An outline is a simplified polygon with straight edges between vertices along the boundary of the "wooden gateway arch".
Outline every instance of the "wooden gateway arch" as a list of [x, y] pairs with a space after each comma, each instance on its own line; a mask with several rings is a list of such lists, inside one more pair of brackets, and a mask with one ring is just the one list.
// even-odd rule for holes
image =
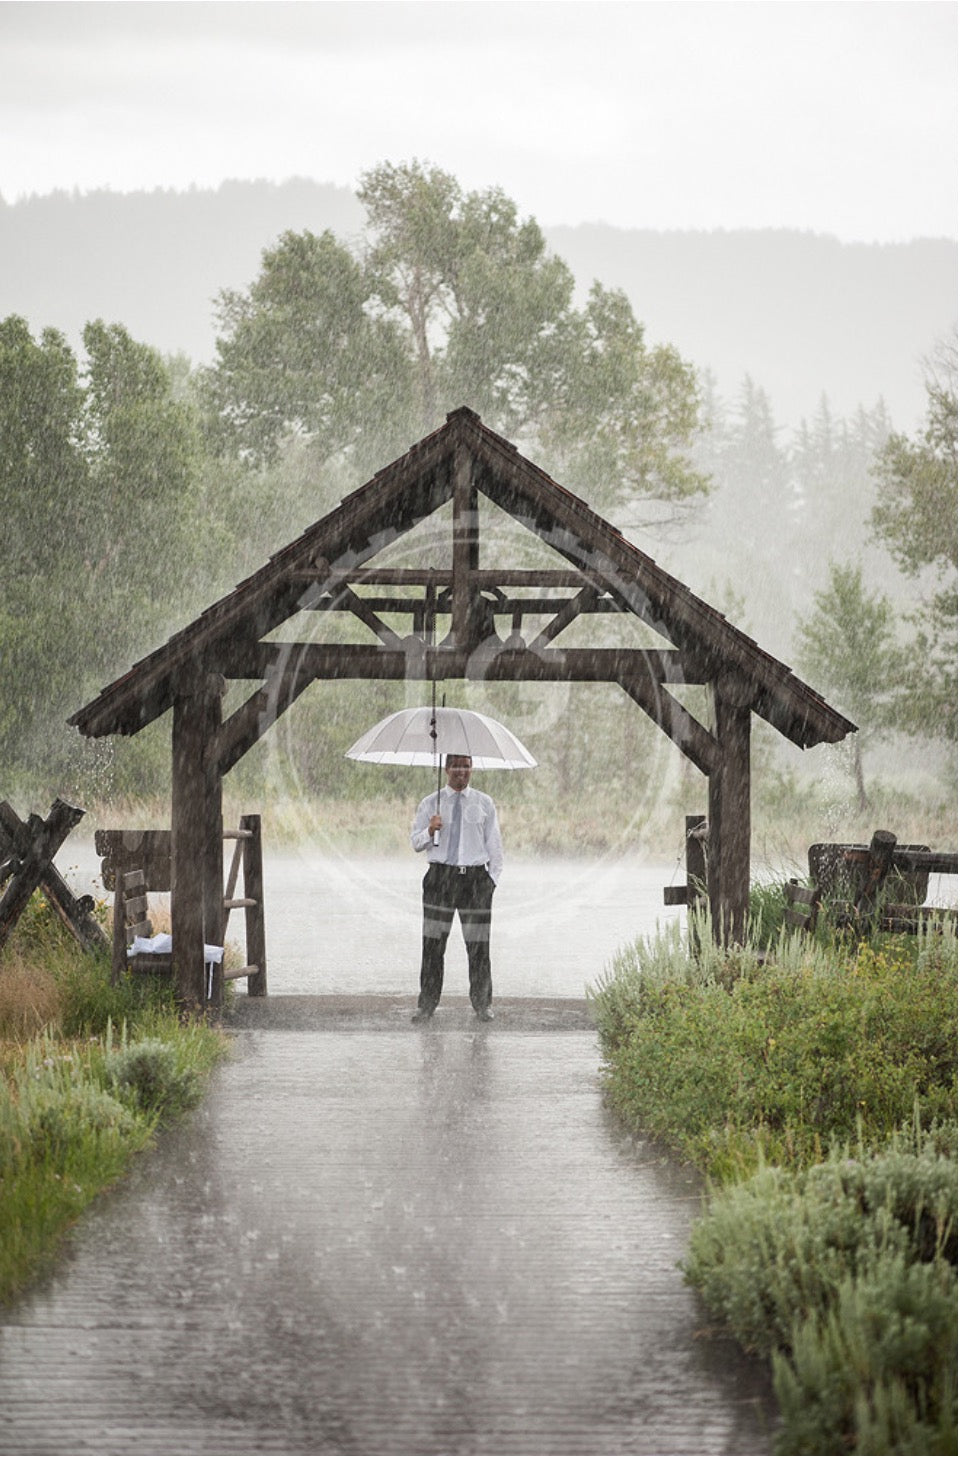
[[[315, 679], [616, 682], [708, 779], [707, 887], [717, 935], [736, 940], [743, 934], [749, 891], [751, 714], [760, 715], [800, 748], [841, 740], [857, 727], [587, 506], [490, 429], [468, 408], [460, 408], [439, 428], [349, 496], [230, 593], [109, 686], [68, 721], [86, 736], [132, 735], [172, 708], [172, 924], [177, 995], [188, 1007], [204, 1005], [203, 942], [220, 943], [223, 923], [222, 778]], [[512, 568], [488, 562], [480, 527], [492, 504], [510, 517], [551, 550], [561, 566]], [[630, 615], [657, 647], [561, 647], [555, 642], [574, 619], [604, 613]], [[282, 625], [305, 610], [333, 613], [363, 629], [364, 642], [295, 642], [275, 636]], [[440, 567], [382, 567], [398, 539], [444, 508], [442, 554], [432, 538], [430, 561], [446, 556]], [[685, 685], [707, 686], [713, 698], [709, 725], [696, 718], [672, 692]], [[254, 681], [260, 687], [226, 719], [221, 704], [227, 680]]]

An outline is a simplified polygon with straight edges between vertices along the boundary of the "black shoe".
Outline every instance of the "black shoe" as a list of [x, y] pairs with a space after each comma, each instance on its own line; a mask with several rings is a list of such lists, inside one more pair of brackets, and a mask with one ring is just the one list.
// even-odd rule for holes
[[484, 1007], [476, 1011], [476, 1015], [479, 1022], [490, 1022], [494, 1020], [494, 1012], [488, 1007]]
[[415, 1023], [422, 1023], [429, 1022], [433, 1016], [433, 1010], [425, 1010], [419, 1009], [412, 1017], [411, 1022]]

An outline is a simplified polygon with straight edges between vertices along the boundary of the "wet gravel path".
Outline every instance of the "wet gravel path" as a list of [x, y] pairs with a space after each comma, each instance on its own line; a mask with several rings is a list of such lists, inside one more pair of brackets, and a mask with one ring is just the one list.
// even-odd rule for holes
[[625, 1137], [599, 1100], [597, 1041], [579, 1001], [501, 1001], [495, 1025], [479, 1028], [464, 999], [446, 999], [432, 1026], [410, 1027], [410, 1000], [273, 999], [236, 1004], [236, 1056], [217, 1073], [204, 1106], [139, 1162], [131, 1178], [99, 1201], [76, 1228], [58, 1271], [0, 1319], [0, 1452], [7, 1454], [766, 1454], [771, 1448], [769, 1393], [763, 1370], [714, 1333], [676, 1269], [700, 1198], [696, 1177]]

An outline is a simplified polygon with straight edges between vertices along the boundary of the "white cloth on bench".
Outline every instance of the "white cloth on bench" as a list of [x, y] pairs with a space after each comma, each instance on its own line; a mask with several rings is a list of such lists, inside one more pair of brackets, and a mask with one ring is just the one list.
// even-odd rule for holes
[[[136, 937], [133, 942], [127, 950], [127, 957], [133, 957], [139, 954], [167, 954], [172, 952], [172, 936], [168, 933], [159, 933], [150, 938]], [[215, 945], [204, 944], [204, 964], [218, 964], [222, 962], [225, 948]]]

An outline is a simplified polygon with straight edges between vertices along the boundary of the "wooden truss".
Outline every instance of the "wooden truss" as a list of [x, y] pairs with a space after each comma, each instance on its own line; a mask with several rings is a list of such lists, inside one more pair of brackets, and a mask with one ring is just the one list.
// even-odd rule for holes
[[[450, 414], [444, 425], [346, 499], [241, 585], [76, 713], [70, 721], [86, 735], [133, 734], [171, 707], [173, 711], [173, 942], [178, 955], [180, 995], [196, 1002], [201, 941], [219, 942], [217, 903], [221, 881], [221, 779], [314, 680], [369, 679], [617, 683], [709, 780], [708, 888], [718, 934], [742, 935], [749, 886], [751, 714], [759, 714], [800, 747], [841, 739], [857, 727], [590, 509], [464, 408]], [[551, 568], [497, 566], [483, 561], [482, 503], [501, 509], [557, 555]], [[557, 641], [573, 623], [606, 614], [630, 615], [657, 638], [657, 647], [564, 647]], [[448, 509], [450, 539], [443, 566], [390, 567], [395, 543], [441, 509]], [[337, 616], [364, 629], [357, 643], [277, 638], [285, 623], [303, 613]], [[684, 684], [710, 687], [711, 724], [695, 718], [673, 691]], [[226, 680], [252, 681], [259, 687], [227, 719], [221, 713]]]

